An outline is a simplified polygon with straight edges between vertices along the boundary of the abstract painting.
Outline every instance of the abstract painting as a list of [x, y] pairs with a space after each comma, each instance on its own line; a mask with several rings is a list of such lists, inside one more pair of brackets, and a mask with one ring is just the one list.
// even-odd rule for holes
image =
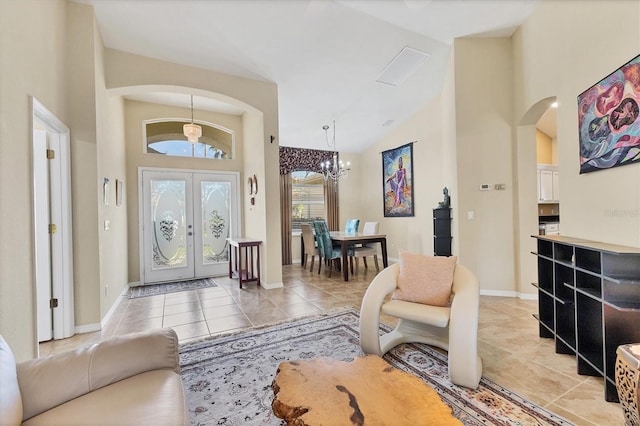
[[384, 217], [406, 217], [415, 215], [414, 208], [413, 173], [413, 143], [409, 143], [400, 147], [382, 152], [383, 197], [384, 205]]
[[640, 90], [640, 54], [578, 96], [579, 143], [580, 153], [580, 174], [640, 162], [640, 120], [639, 116]]

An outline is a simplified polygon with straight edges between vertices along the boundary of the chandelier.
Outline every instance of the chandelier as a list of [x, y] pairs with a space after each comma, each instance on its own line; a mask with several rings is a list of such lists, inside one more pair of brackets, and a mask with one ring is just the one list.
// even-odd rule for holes
[[346, 167], [342, 160], [338, 161], [338, 153], [335, 149], [335, 119], [333, 122], [333, 135], [331, 143], [328, 137], [328, 131], [331, 126], [325, 125], [321, 128], [325, 131], [327, 145], [333, 149], [332, 161], [320, 162], [321, 172], [326, 182], [330, 178], [337, 182], [338, 178], [348, 176], [350, 168], [350, 162], [347, 162]]
[[191, 95], [191, 123], [184, 124], [183, 128], [183, 132], [189, 142], [193, 143], [197, 143], [202, 135], [202, 129], [200, 125], [194, 124], [193, 119], [193, 95]]

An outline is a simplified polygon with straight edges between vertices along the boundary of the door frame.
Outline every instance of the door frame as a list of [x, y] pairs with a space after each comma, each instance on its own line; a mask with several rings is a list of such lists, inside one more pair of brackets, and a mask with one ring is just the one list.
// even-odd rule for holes
[[242, 234], [242, 217], [241, 202], [240, 171], [234, 171], [197, 169], [146, 167], [138, 167], [138, 226], [139, 258], [139, 279], [140, 285], [145, 285], [146, 280], [145, 275], [145, 263], [144, 224], [145, 217], [144, 214], [144, 194], [142, 185], [143, 179], [143, 172], [186, 173], [193, 175], [198, 174], [209, 174], [228, 175], [234, 177], [237, 190], [235, 206], [238, 220], [237, 226], [238, 236]]
[[[52, 251], [48, 261], [52, 270], [51, 297], [58, 299], [58, 307], [53, 310], [53, 340], [67, 338], [75, 334], [72, 228], [71, 172], [70, 151], [70, 129], [41, 103], [36, 98], [31, 96], [30, 100], [31, 116], [30, 135], [32, 151], [32, 165], [35, 152], [33, 132], [36, 124], [41, 125], [52, 139], [57, 139], [58, 150], [56, 154], [59, 166], [53, 168], [49, 178], [49, 185], [51, 189], [51, 216], [57, 227], [56, 234], [60, 237], [56, 244], [52, 244]], [[36, 263], [46, 261], [33, 256], [33, 273], [36, 278]], [[38, 283], [34, 277], [34, 300], [37, 300]], [[32, 168], [32, 185], [36, 183], [35, 174], [41, 171]], [[32, 226], [35, 234], [35, 226], [36, 216], [33, 210]], [[36, 322], [36, 328], [38, 323], [38, 314], [35, 308]]]

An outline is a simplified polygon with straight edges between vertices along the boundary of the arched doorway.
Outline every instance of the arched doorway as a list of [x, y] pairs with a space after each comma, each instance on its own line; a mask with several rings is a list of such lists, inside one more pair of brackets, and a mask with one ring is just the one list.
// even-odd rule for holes
[[536, 251], [535, 240], [530, 236], [538, 234], [538, 195], [536, 136], [537, 123], [557, 97], [553, 96], [542, 99], [530, 107], [517, 124], [516, 132], [515, 161], [515, 173], [517, 177], [516, 200], [517, 223], [518, 229], [515, 240], [517, 252], [517, 259], [518, 293], [531, 293], [528, 287], [537, 280], [537, 268], [535, 258], [531, 253]]

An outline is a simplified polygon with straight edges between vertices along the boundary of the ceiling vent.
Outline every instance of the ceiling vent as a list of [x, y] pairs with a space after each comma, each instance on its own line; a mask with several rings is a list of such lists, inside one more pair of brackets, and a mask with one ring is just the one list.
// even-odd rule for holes
[[430, 54], [405, 46], [384, 69], [376, 80], [378, 82], [396, 87], [402, 83], [412, 74], [429, 58]]

